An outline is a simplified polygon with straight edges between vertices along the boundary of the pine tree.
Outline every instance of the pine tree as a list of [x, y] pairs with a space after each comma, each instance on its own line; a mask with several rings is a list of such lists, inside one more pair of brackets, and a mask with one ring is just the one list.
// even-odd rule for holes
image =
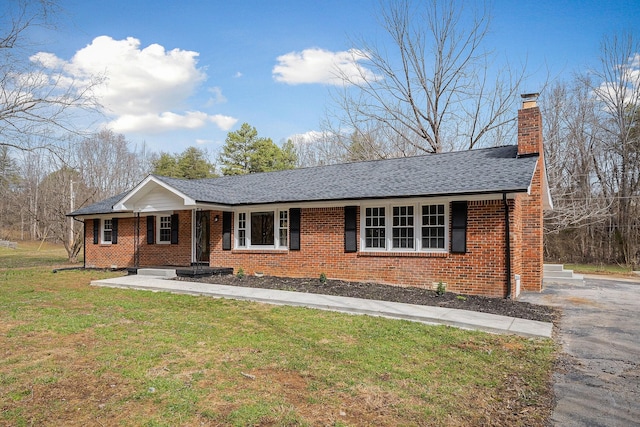
[[281, 149], [269, 138], [259, 137], [256, 129], [245, 122], [238, 131], [229, 132], [218, 161], [222, 166], [222, 174], [227, 175], [236, 175], [290, 169], [295, 167], [297, 160], [293, 146], [289, 140]]

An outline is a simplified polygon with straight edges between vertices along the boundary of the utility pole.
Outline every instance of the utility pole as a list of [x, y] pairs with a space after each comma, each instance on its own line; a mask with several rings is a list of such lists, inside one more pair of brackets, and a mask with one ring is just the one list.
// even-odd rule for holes
[[[73, 217], [70, 217], [70, 235], [69, 248], [72, 248], [74, 243], [74, 221]], [[73, 180], [71, 180], [70, 183], [70, 212], [74, 212], [74, 203], [73, 184]]]

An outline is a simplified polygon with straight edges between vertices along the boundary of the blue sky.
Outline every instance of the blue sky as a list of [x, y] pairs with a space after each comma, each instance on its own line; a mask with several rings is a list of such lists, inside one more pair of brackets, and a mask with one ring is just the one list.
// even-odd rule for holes
[[[105, 72], [110, 86], [100, 92], [108, 114], [100, 120], [136, 143], [144, 142], [153, 151], [180, 152], [190, 146], [199, 146], [216, 154], [229, 131], [238, 129], [244, 121], [256, 127], [260, 136], [269, 137], [278, 143], [294, 135], [318, 131], [325, 110], [331, 109], [331, 81], [323, 71], [329, 62], [355, 47], [349, 39], [382, 40], [376, 14], [379, 0], [269, 1], [208, 1], [62, 0], [63, 13], [56, 31], [42, 35], [39, 47], [41, 61], [65, 66], [82, 76], [90, 72]], [[547, 77], [564, 79], [597, 63], [601, 38], [624, 29], [633, 31], [640, 19], [640, 2], [636, 0], [582, 1], [497, 1], [493, 2], [491, 31], [486, 46], [493, 49], [499, 61], [506, 59], [517, 66], [526, 62], [529, 76], [522, 90], [537, 92]]]

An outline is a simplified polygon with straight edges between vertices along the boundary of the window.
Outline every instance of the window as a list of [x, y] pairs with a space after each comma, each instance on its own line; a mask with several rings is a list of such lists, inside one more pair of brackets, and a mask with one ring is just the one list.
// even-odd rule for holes
[[385, 207], [372, 207], [370, 208], [366, 208], [365, 213], [365, 248], [380, 248], [384, 249], [386, 247], [385, 242]]
[[254, 246], [269, 246], [274, 245], [274, 212], [251, 212], [251, 244]]
[[236, 219], [235, 236], [235, 245], [237, 248], [252, 249], [276, 249], [287, 248], [289, 243], [288, 239], [289, 225], [289, 210], [273, 211], [240, 212], [235, 215]]
[[288, 228], [288, 211], [280, 211], [279, 226], [279, 246], [287, 246]]
[[158, 227], [158, 243], [171, 243], [171, 216], [159, 216], [158, 219], [159, 224]]
[[422, 249], [445, 249], [445, 212], [444, 205], [440, 204], [441, 205], [428, 205], [422, 206]]
[[241, 247], [245, 247], [247, 246], [246, 237], [246, 213], [243, 212], [238, 214], [238, 246]]
[[104, 219], [103, 222], [102, 243], [112, 243], [113, 231], [113, 224], [112, 219]]
[[414, 206], [393, 206], [393, 226], [392, 231], [393, 235], [392, 246], [395, 249], [401, 249], [414, 248]]
[[363, 250], [376, 251], [436, 251], [440, 252], [446, 250], [448, 242], [447, 230], [448, 224], [448, 204], [435, 204], [423, 205], [417, 204], [375, 206], [363, 208], [364, 216], [361, 226], [361, 242]]

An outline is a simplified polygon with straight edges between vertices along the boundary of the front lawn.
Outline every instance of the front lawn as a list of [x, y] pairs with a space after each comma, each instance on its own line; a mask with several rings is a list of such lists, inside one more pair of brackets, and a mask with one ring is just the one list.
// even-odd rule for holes
[[132, 426], [271, 425], [303, 426], [308, 425], [442, 425], [453, 426], [484, 425], [535, 426], [547, 423], [552, 406], [551, 380], [556, 348], [551, 340], [496, 335], [387, 319], [202, 297], [90, 287], [89, 281], [122, 273], [87, 271], [62, 271], [53, 275], [51, 268], [37, 267], [3, 269], [0, 264], [0, 425]]

